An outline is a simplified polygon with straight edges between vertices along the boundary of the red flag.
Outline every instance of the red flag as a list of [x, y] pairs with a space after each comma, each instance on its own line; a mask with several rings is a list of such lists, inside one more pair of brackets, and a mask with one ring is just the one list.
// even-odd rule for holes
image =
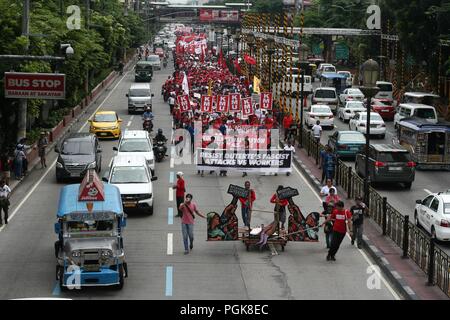
[[252, 65], [256, 65], [256, 59], [248, 55], [244, 55], [244, 61], [248, 64]]
[[241, 100], [242, 104], [242, 110], [243, 116], [247, 116], [255, 114], [254, 113], [252, 102], [252, 98], [245, 98]]
[[211, 113], [212, 111], [213, 101], [213, 97], [211, 96], [202, 96], [201, 101], [201, 112]]
[[272, 93], [268, 92], [264, 93], [261, 93], [260, 96], [260, 105], [261, 109], [270, 110], [272, 110]]
[[178, 96], [177, 99], [178, 104], [180, 107], [180, 111], [183, 112], [187, 112], [191, 110], [190, 102], [189, 97], [188, 95], [181, 95], [183, 96]]
[[219, 95], [217, 98], [217, 112], [226, 113], [228, 112], [229, 98], [229, 96], [227, 95]]
[[238, 93], [232, 93], [234, 94], [230, 94], [230, 109], [229, 107], [230, 112], [240, 112], [241, 110], [240, 102], [241, 98], [241, 95]]

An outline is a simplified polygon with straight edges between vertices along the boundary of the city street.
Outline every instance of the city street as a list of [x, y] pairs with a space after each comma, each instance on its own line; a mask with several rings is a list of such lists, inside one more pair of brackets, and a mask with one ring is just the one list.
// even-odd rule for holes
[[[0, 282], [2, 286], [0, 299], [9, 299], [39, 297], [56, 297], [78, 299], [220, 299], [228, 300], [249, 299], [294, 299], [298, 300], [317, 299], [353, 299], [388, 300], [401, 298], [376, 268], [375, 272], [371, 261], [364, 252], [351, 245], [349, 237], [345, 239], [336, 257], [337, 261], [330, 263], [325, 260], [326, 252], [322, 231], [319, 243], [289, 242], [284, 252], [277, 246], [261, 252], [255, 248], [247, 252], [243, 242], [206, 242], [206, 220], [196, 217], [194, 249], [189, 255], [183, 255], [180, 221], [176, 216], [174, 193], [171, 187], [175, 181], [175, 172], [184, 171], [187, 192], [192, 193], [200, 211], [205, 214], [211, 211], [221, 213], [232, 197], [226, 193], [229, 184], [243, 185], [246, 178], [250, 181], [256, 193], [255, 211], [251, 225], [269, 224], [273, 219], [273, 214], [256, 210], [273, 211], [273, 205], [268, 202], [279, 184], [299, 189], [300, 196], [293, 199], [305, 214], [321, 209], [321, 200], [305, 178], [295, 167], [291, 176], [280, 175], [274, 176], [250, 174], [244, 179], [239, 172], [229, 172], [228, 177], [219, 177], [217, 173], [200, 178], [194, 165], [174, 166], [170, 158], [156, 164], [156, 175], [159, 179], [154, 182], [154, 212], [153, 216], [130, 214], [124, 236], [129, 275], [121, 292], [108, 288], [93, 288], [61, 292], [55, 277], [54, 243], [57, 238], [53, 228], [56, 217], [59, 193], [63, 184], [56, 183], [55, 174], [56, 153], [52, 152], [48, 158], [48, 169], [34, 171], [11, 197], [10, 224], [0, 229]], [[113, 84], [96, 105], [89, 110], [89, 116], [97, 109], [116, 111], [123, 120], [122, 129], [142, 129], [141, 115], [128, 115], [125, 94], [134, 80], [133, 71], [128, 71]], [[441, 173], [418, 172], [411, 191], [393, 190], [383, 190], [393, 205], [403, 212], [410, 211], [416, 198], [421, 198], [427, 194], [425, 190], [439, 191], [444, 182], [436, 177]], [[155, 129], [162, 128], [166, 136], [170, 138], [172, 121], [168, 107], [160, 94], [162, 84], [173, 70], [171, 61], [168, 68], [155, 72], [151, 85], [154, 93], [153, 110], [155, 117]], [[113, 147], [117, 145], [117, 141], [101, 141], [103, 176], [114, 154]], [[73, 129], [80, 132], [88, 132], [87, 119], [85, 115]], [[242, 225], [239, 207], [236, 213]], [[346, 127], [337, 120], [336, 124], [341, 128]]]

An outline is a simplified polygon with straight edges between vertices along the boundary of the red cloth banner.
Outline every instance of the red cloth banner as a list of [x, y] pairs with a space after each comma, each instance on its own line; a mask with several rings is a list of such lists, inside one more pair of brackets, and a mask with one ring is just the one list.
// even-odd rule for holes
[[265, 92], [267, 93], [261, 93], [260, 96], [260, 105], [261, 109], [270, 110], [272, 110], [272, 106], [273, 102], [272, 97], [272, 93], [271, 93]]
[[219, 112], [223, 113], [227, 113], [229, 108], [229, 96], [227, 95], [221, 95], [217, 96], [217, 104], [216, 111]]
[[213, 102], [213, 97], [211, 96], [202, 96], [201, 101], [201, 112], [210, 113], [212, 112]]
[[247, 116], [255, 114], [254, 113], [252, 102], [252, 99], [250, 98], [245, 98], [241, 100], [242, 104], [242, 110], [243, 116]]
[[191, 107], [189, 97], [188, 95], [181, 95], [183, 96], [178, 96], [177, 99], [178, 104], [180, 107], [180, 111], [183, 112], [187, 112], [191, 110]]
[[256, 59], [248, 55], [244, 55], [244, 61], [248, 64], [252, 65], [256, 65]]
[[232, 93], [234, 94], [230, 94], [230, 106], [229, 111], [232, 112], [240, 112], [241, 110], [240, 102], [241, 98], [241, 95], [237, 93]]

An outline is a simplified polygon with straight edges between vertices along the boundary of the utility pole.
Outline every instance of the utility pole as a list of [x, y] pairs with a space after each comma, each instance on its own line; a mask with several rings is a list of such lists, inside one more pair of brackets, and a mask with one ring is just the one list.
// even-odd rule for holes
[[[27, 119], [27, 99], [20, 99], [20, 102], [18, 116], [18, 123], [17, 140], [21, 139], [26, 137]], [[23, 10], [22, 27], [22, 36], [26, 36], [27, 42], [25, 49], [25, 54], [28, 54], [29, 48], [29, 43], [28, 45], [29, 38], [29, 34], [30, 12], [30, 0], [24, 0]]]
[[[86, 9], [85, 16], [85, 27], [87, 31], [89, 30], [90, 20], [90, 0], [85, 0], [85, 11]], [[86, 97], [89, 93], [89, 67], [86, 71], [85, 80], [85, 91]]]

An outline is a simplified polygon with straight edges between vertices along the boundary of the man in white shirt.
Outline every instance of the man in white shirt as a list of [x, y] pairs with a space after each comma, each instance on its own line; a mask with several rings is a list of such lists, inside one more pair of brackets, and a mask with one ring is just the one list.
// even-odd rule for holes
[[[290, 141], [289, 143], [288, 141], [287, 145], [285, 145], [283, 149], [287, 151], [291, 151], [292, 153], [292, 157], [294, 156], [295, 152], [295, 148]], [[290, 174], [290, 172], [287, 172], [286, 175], [289, 176]]]
[[322, 127], [320, 126], [320, 122], [318, 119], [316, 123], [312, 128], [314, 139], [318, 142], [320, 142], [320, 140], [322, 132]]
[[3, 209], [5, 220], [5, 224], [9, 223], [8, 222], [8, 211], [10, 203], [9, 201], [10, 193], [11, 195], [11, 190], [4, 180], [0, 181], [0, 225], [2, 225], [1, 213]]
[[174, 94], [171, 93], [170, 97], [169, 97], [168, 101], [170, 108], [170, 114], [174, 113], [173, 112], [174, 107], [175, 103], [175, 99]]

